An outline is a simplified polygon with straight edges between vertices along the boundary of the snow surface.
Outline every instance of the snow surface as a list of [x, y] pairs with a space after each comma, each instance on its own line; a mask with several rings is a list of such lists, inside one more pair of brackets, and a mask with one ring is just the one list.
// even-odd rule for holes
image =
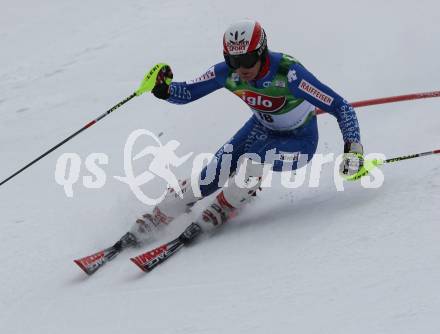
[[[385, 183], [380, 189], [365, 189], [358, 183], [347, 184], [345, 192], [335, 192], [331, 164], [325, 167], [319, 188], [284, 189], [279, 185], [265, 191], [229, 225], [145, 276], [127, 259], [141, 250], [130, 250], [89, 279], [71, 261], [113, 243], [147, 208], [135, 198], [128, 187], [111, 176], [123, 175], [123, 148], [127, 136], [140, 127], [162, 135], [163, 141], [178, 139], [182, 144], [178, 152], [211, 152], [226, 141], [250, 115], [246, 106], [223, 89], [187, 106], [174, 106], [145, 95], [136, 99], [0, 188], [0, 333], [391, 333], [440, 333], [440, 230], [439, 219], [440, 185], [440, 157], [421, 158], [384, 167]], [[63, 0], [3, 1], [0, 16], [0, 179], [4, 178], [134, 91], [147, 69], [161, 60], [172, 65], [177, 80], [193, 79], [222, 58], [221, 34], [231, 22], [246, 17], [260, 20], [269, 36], [269, 48], [294, 55], [322, 80], [351, 101], [440, 89], [439, 42], [440, 5], [434, 0], [404, 1], [270, 1], [130, 1], [99, 0], [82, 3]], [[367, 152], [380, 152], [390, 157], [440, 148], [440, 100], [434, 99], [358, 109], [364, 146]], [[54, 181], [55, 162], [63, 152], [77, 152], [83, 161], [93, 151], [109, 155], [109, 164], [103, 167], [108, 177], [103, 189], [87, 189], [79, 182], [73, 186], [74, 198], [67, 198], [62, 187]], [[343, 146], [335, 118], [325, 115], [319, 117], [320, 153], [339, 153]], [[161, 241], [167, 240], [183, 229], [187, 221], [179, 221]], [[184, 175], [191, 169], [187, 166], [178, 172]], [[89, 174], [83, 166], [81, 176]]]

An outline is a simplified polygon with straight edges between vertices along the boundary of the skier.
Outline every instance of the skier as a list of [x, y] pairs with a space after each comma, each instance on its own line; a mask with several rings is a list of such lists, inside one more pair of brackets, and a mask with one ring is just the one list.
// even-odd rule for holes
[[[243, 20], [231, 25], [223, 35], [223, 49], [224, 61], [213, 66], [202, 76], [188, 82], [172, 82], [173, 74], [170, 67], [166, 66], [159, 72], [152, 93], [158, 98], [177, 104], [189, 103], [221, 88], [226, 88], [244, 101], [250, 108], [253, 114], [237, 133], [216, 152], [215, 157], [201, 172], [199, 178], [200, 197], [195, 193], [190, 180], [178, 181], [179, 189], [169, 188], [163, 200], [148, 213], [139, 218], [127, 233], [114, 245], [100, 252], [74, 261], [90, 276], [105, 263], [111, 260], [127, 247], [143, 245], [155, 238], [156, 232], [187, 211], [199, 200], [208, 196], [221, 189], [202, 213], [178, 238], [156, 249], [131, 259], [136, 264], [144, 271], [149, 271], [183, 246], [191, 242], [201, 231], [211, 229], [224, 223], [229, 219], [252, 198], [261, 185], [263, 176], [268, 166], [274, 171], [282, 171], [286, 165], [292, 170], [302, 167], [310, 161], [316, 151], [318, 140], [318, 131], [315, 111], [317, 107], [336, 117], [343, 137], [343, 160], [340, 166], [340, 174], [349, 181], [367, 174], [363, 164], [363, 149], [360, 139], [360, 131], [355, 111], [349, 103], [310, 73], [302, 64], [291, 56], [268, 50], [266, 33], [257, 21]], [[227, 164], [229, 158], [230, 164], [226, 176], [222, 167]]]
[[[270, 164], [273, 171], [282, 171], [283, 161], [265, 161], [266, 152], [273, 150], [282, 157], [290, 157], [293, 169], [299, 168], [313, 157], [318, 143], [318, 131], [315, 109], [320, 108], [336, 117], [341, 131], [344, 143], [344, 156], [340, 168], [340, 173], [348, 179], [354, 178], [360, 173], [363, 162], [363, 148], [361, 144], [359, 127], [354, 108], [339, 95], [312, 75], [301, 63], [292, 57], [282, 53], [275, 52], [268, 50], [266, 33], [258, 22], [250, 20], [243, 20], [231, 25], [223, 35], [223, 49], [224, 61], [213, 66], [205, 74], [191, 81], [166, 83], [174, 76], [169, 66], [164, 67], [157, 77], [156, 84], [152, 92], [158, 98], [177, 104], [187, 104], [224, 87], [239, 97], [250, 107], [253, 115], [226, 144], [217, 151], [215, 158], [201, 173], [200, 180], [207, 178], [208, 170], [214, 170], [213, 181], [206, 185], [200, 184], [201, 198], [195, 195], [188, 179], [180, 182], [183, 198], [177, 195], [175, 189], [170, 188], [165, 197], [151, 212], [138, 219], [129, 233], [131, 242], [140, 243], [150, 239], [155, 231], [185, 212], [198, 200], [214, 193], [228, 181], [226, 186], [213, 199], [211, 203], [196, 222], [195, 235], [199, 230], [223, 224], [238, 209], [251, 199], [261, 185], [264, 166]], [[232, 148], [232, 152], [227, 152], [232, 156], [231, 173], [228, 180], [221, 179], [222, 160], [228, 148]], [[245, 165], [244, 185], [240, 183], [235, 175], [239, 167]], [[257, 159], [238, 160], [245, 153], [257, 154]], [[299, 155], [307, 157], [303, 163], [298, 159]]]

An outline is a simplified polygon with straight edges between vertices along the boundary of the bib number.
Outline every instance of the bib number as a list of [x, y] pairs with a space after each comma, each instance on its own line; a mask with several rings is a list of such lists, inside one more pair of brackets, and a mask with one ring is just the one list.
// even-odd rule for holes
[[260, 118], [264, 121], [271, 123], [275, 122], [274, 121], [272, 116], [271, 115], [259, 112], [258, 115], [259, 113]]

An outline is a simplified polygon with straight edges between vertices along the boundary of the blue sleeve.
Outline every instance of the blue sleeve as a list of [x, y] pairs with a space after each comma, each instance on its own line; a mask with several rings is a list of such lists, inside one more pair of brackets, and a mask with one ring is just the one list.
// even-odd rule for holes
[[356, 114], [354, 108], [344, 99], [330, 88], [322, 83], [302, 65], [298, 63], [293, 65], [289, 68], [288, 77], [288, 85], [291, 92], [294, 96], [305, 99], [315, 106], [336, 117], [343, 137], [344, 142], [356, 142], [360, 143], [360, 130]]
[[178, 104], [185, 104], [196, 100], [225, 86], [226, 78], [229, 70], [226, 64], [223, 62], [212, 66], [208, 71], [198, 78], [184, 82], [172, 82], [170, 86], [170, 96], [167, 100], [168, 102]]

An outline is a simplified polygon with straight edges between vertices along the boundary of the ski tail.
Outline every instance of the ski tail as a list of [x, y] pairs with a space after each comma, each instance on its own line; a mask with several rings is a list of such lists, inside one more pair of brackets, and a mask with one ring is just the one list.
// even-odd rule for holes
[[138, 244], [136, 238], [132, 233], [128, 232], [117, 242], [112, 246], [101, 251], [85, 257], [78, 259], [74, 260], [74, 263], [78, 265], [87, 275], [92, 275], [99, 269], [108, 262], [112, 260], [121, 252], [126, 248], [135, 246]]
[[166, 260], [185, 246], [192, 242], [202, 231], [201, 227], [197, 223], [193, 223], [188, 226], [184, 232], [177, 238], [150, 251], [144, 253], [130, 259], [133, 263], [137, 265], [141, 270], [145, 272], [149, 272], [155, 268], [158, 265]]
[[92, 275], [100, 268], [112, 258], [117, 255], [118, 252], [112, 247], [106, 249], [91, 255], [78, 259], [74, 260], [74, 263], [78, 265], [87, 275]]

